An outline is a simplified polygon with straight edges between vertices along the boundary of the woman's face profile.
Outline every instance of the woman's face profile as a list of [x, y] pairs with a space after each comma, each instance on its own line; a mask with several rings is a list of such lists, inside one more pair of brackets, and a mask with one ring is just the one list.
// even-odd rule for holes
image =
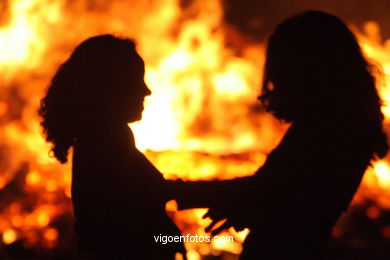
[[141, 120], [144, 107], [144, 103], [145, 97], [151, 94], [151, 92], [146, 84], [144, 79], [145, 73], [144, 62], [138, 55], [136, 59], [126, 59], [125, 62], [118, 63], [117, 71], [119, 71], [119, 73], [114, 80], [116, 86], [113, 86], [113, 95], [107, 98], [109, 110], [110, 110], [111, 118], [122, 123], [129, 123]]
[[118, 109], [123, 109], [123, 118], [126, 123], [134, 122], [142, 119], [142, 113], [144, 109], [144, 103], [145, 97], [151, 94], [151, 92], [146, 83], [144, 79], [145, 75], [145, 68], [143, 60], [139, 56], [137, 62], [127, 68], [128, 73], [124, 73], [123, 78], [124, 79], [121, 83], [124, 90], [122, 95], [120, 95], [119, 100], [119, 104], [124, 107]]

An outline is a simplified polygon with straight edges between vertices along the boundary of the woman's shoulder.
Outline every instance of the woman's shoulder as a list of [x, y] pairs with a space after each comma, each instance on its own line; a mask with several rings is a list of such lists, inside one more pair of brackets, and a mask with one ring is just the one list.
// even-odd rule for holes
[[270, 154], [267, 159], [267, 164], [272, 164], [309, 165], [315, 165], [326, 168], [329, 165], [354, 163], [358, 161], [363, 161], [369, 163], [372, 154], [362, 131], [360, 131], [352, 126], [342, 122], [321, 122], [314, 124], [308, 124], [298, 123], [292, 125], [280, 143]]

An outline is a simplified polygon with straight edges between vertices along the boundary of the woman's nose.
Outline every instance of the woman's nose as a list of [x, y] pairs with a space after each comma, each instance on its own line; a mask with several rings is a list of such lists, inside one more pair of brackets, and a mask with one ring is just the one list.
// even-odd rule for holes
[[146, 84], [145, 85], [145, 96], [148, 96], [152, 94], [151, 90], [150, 90]]

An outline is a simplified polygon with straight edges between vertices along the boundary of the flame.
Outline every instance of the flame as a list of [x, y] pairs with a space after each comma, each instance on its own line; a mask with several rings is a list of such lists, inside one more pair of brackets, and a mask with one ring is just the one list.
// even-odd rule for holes
[[[384, 127], [388, 135], [390, 134], [388, 127], [390, 120], [390, 85], [389, 81], [390, 77], [390, 39], [383, 41], [381, 38], [379, 25], [375, 21], [370, 21], [365, 24], [362, 32], [352, 25], [352, 29], [355, 33], [361, 47], [371, 64], [375, 65], [377, 70], [381, 70], [381, 75], [377, 79], [377, 87], [384, 104], [381, 111], [385, 114]], [[376, 162], [365, 173], [360, 190], [356, 195], [354, 201], [359, 203], [367, 199], [373, 200], [380, 206], [386, 209], [390, 209], [390, 166], [388, 156], [384, 159]]]
[[4, 229], [3, 236], [3, 242], [6, 244], [10, 244], [15, 241], [16, 241], [17, 237], [17, 234], [15, 230], [11, 229], [6, 229], [5, 231]]
[[[104, 33], [113, 33], [137, 39], [138, 49], [146, 64], [146, 80], [153, 93], [146, 101], [143, 120], [131, 125], [136, 137], [136, 144], [168, 179], [194, 180], [229, 179], [252, 174], [266, 160], [266, 154], [276, 146], [288, 127], [262, 112], [256, 99], [264, 58], [264, 45], [246, 43], [241, 46], [228, 46], [230, 28], [224, 24], [221, 4], [218, 0], [204, 1], [194, 1], [184, 9], [177, 0], [143, 0], [130, 2], [112, 1], [108, 4], [101, 1], [74, 1], [70, 3], [64, 0], [15, 0], [1, 3], [0, 10], [6, 10], [0, 28], [0, 46], [3, 51], [0, 55], [1, 86], [0, 93], [0, 137], [2, 150], [0, 168], [0, 188], [5, 205], [0, 214], [0, 232], [5, 246], [21, 239], [26, 248], [42, 247], [49, 248], [55, 247], [63, 234], [53, 224], [54, 218], [71, 213], [70, 194], [70, 165], [60, 165], [48, 155], [49, 146], [43, 140], [36, 112], [47, 85], [55, 70], [80, 41], [92, 35]], [[390, 40], [382, 41], [378, 25], [374, 22], [368, 22], [362, 31], [352, 27], [367, 57], [382, 67], [385, 77], [377, 83], [382, 98], [388, 105], [390, 100], [390, 85], [387, 84], [390, 72]], [[383, 209], [390, 209], [390, 167], [388, 158], [375, 163], [366, 173], [354, 203], [361, 203], [368, 199], [373, 200]], [[224, 250], [238, 255], [242, 249], [241, 245], [249, 230], [238, 233], [231, 229], [225, 232], [235, 237], [235, 243], [187, 244], [189, 259], [198, 259], [207, 254], [219, 254]], [[205, 234], [203, 230], [211, 221], [200, 219], [206, 210], [178, 211], [174, 204], [167, 204], [167, 210], [184, 233]], [[379, 208], [371, 208], [366, 213], [374, 219], [380, 213]], [[387, 105], [384, 109], [386, 129], [390, 119], [390, 109]], [[388, 238], [390, 233], [387, 227], [382, 233]]]

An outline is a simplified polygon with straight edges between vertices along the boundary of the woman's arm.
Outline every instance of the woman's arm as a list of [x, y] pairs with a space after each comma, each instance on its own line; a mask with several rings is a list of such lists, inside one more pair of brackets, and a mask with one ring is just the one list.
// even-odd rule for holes
[[234, 205], [235, 198], [241, 197], [247, 186], [253, 181], [253, 177], [244, 177], [236, 179], [221, 181], [184, 181], [180, 180], [176, 181], [167, 181], [168, 188], [173, 198], [178, 201], [179, 209], [200, 208], [208, 208], [212, 207], [229, 208]]

